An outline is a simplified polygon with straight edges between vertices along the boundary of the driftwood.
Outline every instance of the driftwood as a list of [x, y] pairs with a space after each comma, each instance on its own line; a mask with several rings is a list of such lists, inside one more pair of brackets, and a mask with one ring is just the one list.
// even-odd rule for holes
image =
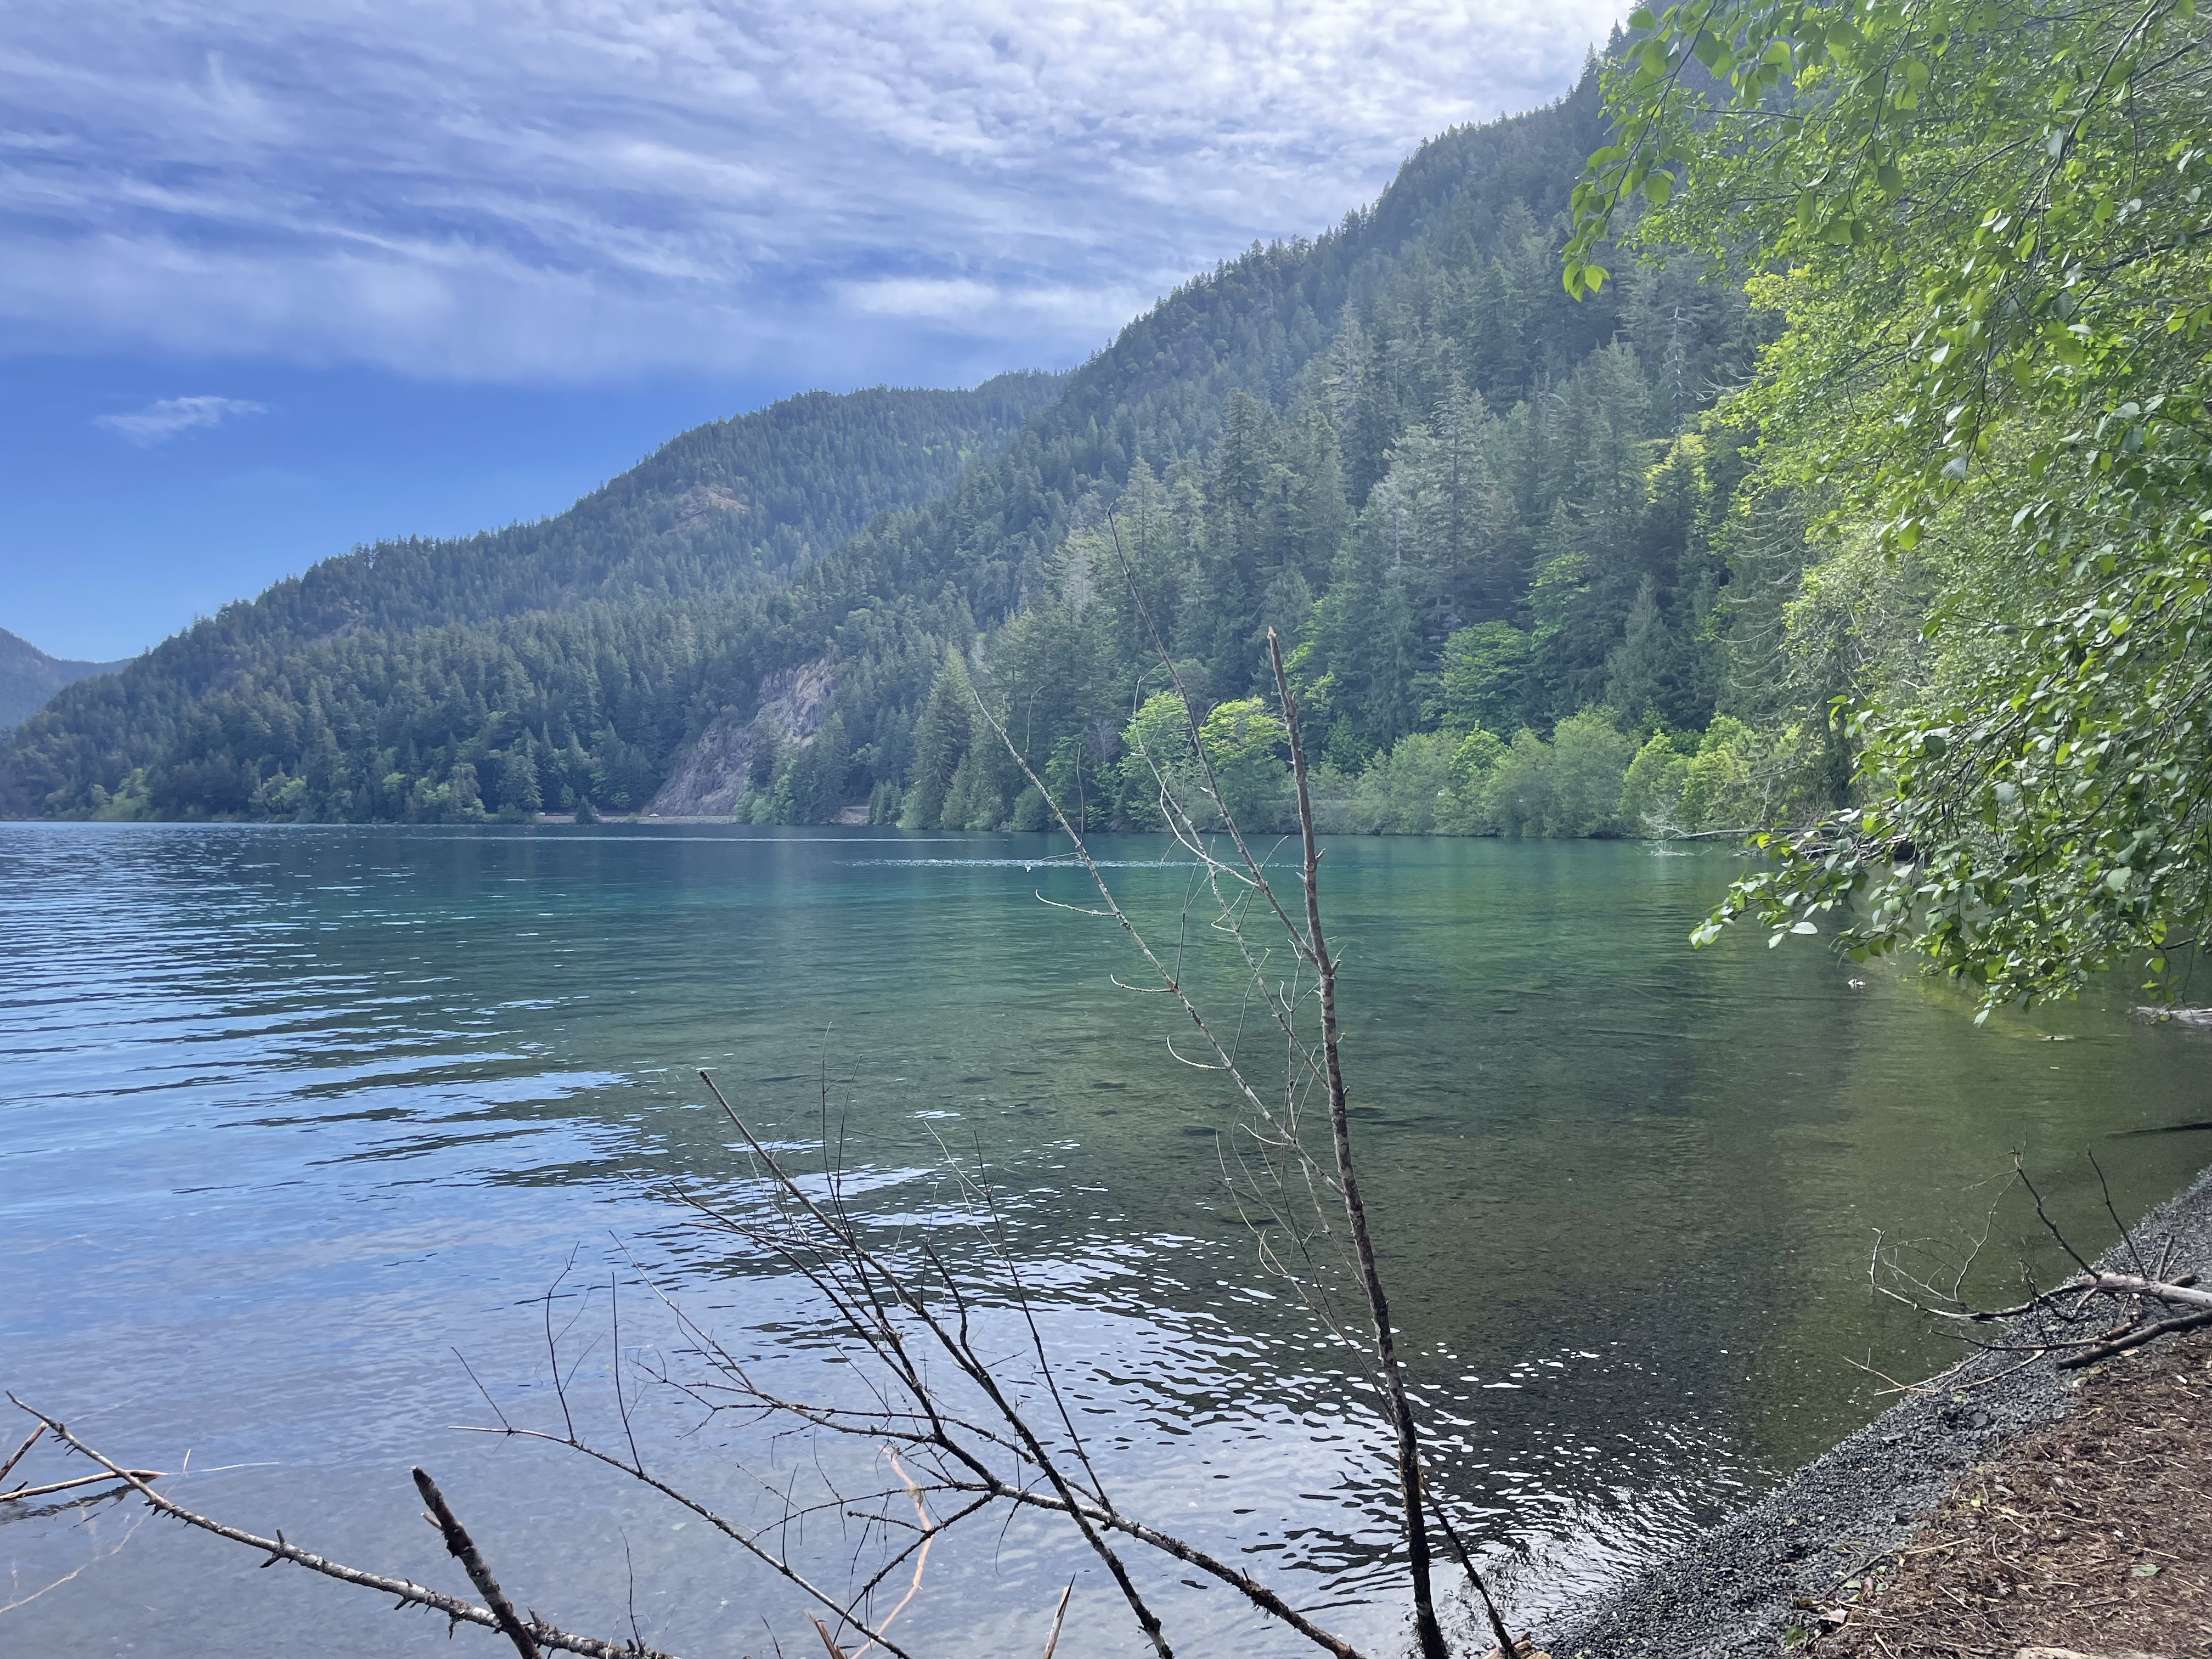
[[[0, 1492], [0, 1502], [27, 1500], [89, 1486], [113, 1486], [119, 1480], [126, 1478], [140, 1481], [169, 1478], [164, 1471], [137, 1469], [125, 1471], [120, 1475], [103, 1474], [86, 1475], [36, 1485], [24, 1484]], [[3, 1481], [48, 1431], [43, 1422], [0, 1463], [0, 1481]]]
[[[346, 1583], [394, 1596], [398, 1607], [418, 1606], [446, 1616], [451, 1624], [468, 1623], [505, 1632], [500, 1616], [493, 1611], [405, 1579], [359, 1570], [308, 1552], [277, 1535], [270, 1539], [230, 1526], [176, 1504], [129, 1470], [71, 1434], [62, 1421], [46, 1415], [9, 1394], [9, 1401], [38, 1420], [46, 1431], [76, 1452], [100, 1465], [106, 1473], [97, 1479], [126, 1482], [153, 1510], [199, 1529], [268, 1554], [264, 1567], [285, 1560]], [[608, 1641], [562, 1631], [532, 1616], [525, 1626], [537, 1646], [586, 1656], [586, 1659], [677, 1659], [672, 1656], [629, 1643]]]
[[520, 1659], [541, 1659], [538, 1644], [500, 1587], [471, 1538], [454, 1516], [432, 1478], [419, 1466], [410, 1470], [415, 1483], [441, 1531], [450, 1554], [459, 1560], [484, 1599], [500, 1629], [515, 1646]]
[[[1986, 1227], [1942, 1285], [1907, 1266], [1902, 1253], [1877, 1237], [1869, 1280], [1884, 1296], [1960, 1328], [2003, 1326], [2001, 1340], [1969, 1340], [1985, 1351], [2050, 1358], [2060, 1370], [2084, 1369], [2171, 1335], [2212, 1325], [2212, 1292], [2199, 1287], [2194, 1274], [2166, 1275], [2172, 1246], [2155, 1268], [2145, 1261], [2132, 1231], [2121, 1221], [2106, 1188], [2105, 1206], [2138, 1272], [2115, 1271], [2092, 1265], [2052, 1219], [2021, 1158], [2015, 1155], [2014, 1180], [2029, 1194], [2040, 1226], [2080, 1270], [2043, 1289], [2011, 1305], [1987, 1309], [1964, 1300], [1962, 1285], [1989, 1237]], [[2092, 1153], [2089, 1161], [2102, 1187], [2103, 1173]]]

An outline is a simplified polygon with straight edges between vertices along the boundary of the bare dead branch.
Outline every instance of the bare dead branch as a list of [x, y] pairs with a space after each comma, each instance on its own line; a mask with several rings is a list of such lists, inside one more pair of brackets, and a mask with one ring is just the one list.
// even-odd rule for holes
[[[26, 1500], [89, 1485], [112, 1485], [122, 1476], [105, 1474], [77, 1477], [34, 1486], [21, 1486], [0, 1493], [0, 1502]], [[149, 1480], [167, 1477], [166, 1472], [149, 1470], [129, 1470], [122, 1473], [132, 1480]]]
[[1048, 1640], [1041, 1659], [1053, 1659], [1058, 1644], [1068, 1602], [1072, 1594], [1074, 1581], [1072, 1577], [1068, 1584], [1060, 1594], [1055, 1610]]
[[[445, 1615], [448, 1620], [501, 1631], [500, 1620], [491, 1610], [401, 1578], [365, 1571], [310, 1553], [282, 1539], [262, 1537], [197, 1513], [170, 1500], [129, 1471], [70, 1434], [61, 1421], [41, 1413], [9, 1394], [9, 1401], [37, 1419], [58, 1439], [103, 1468], [112, 1477], [128, 1482], [150, 1509], [188, 1525], [350, 1584], [393, 1595], [400, 1606], [416, 1605]], [[673, 1656], [567, 1632], [533, 1618], [526, 1626], [538, 1646], [586, 1656], [586, 1659], [676, 1659]]]
[[[2113, 1272], [2093, 1267], [2055, 1222], [2017, 1153], [2013, 1177], [2028, 1194], [2043, 1228], [2081, 1271], [2046, 1288], [2039, 1288], [2021, 1265], [2029, 1295], [2006, 1308], [1979, 1308], [1963, 1300], [1964, 1265], [1940, 1291], [1905, 1265], [1898, 1246], [1887, 1246], [1878, 1233], [1869, 1273], [1874, 1290], [1892, 1300], [1960, 1328], [2004, 1327], [2001, 1340], [1967, 1340], [1983, 1353], [2025, 1355], [2022, 1364], [2049, 1358], [2059, 1370], [2080, 1370], [2172, 1334], [2212, 1324], [2212, 1293], [2199, 1288], [2194, 1274], [2166, 1277], [2177, 1240], [2163, 1240], [2155, 1272], [2148, 1267], [2142, 1244], [2118, 1213], [2102, 1171], [2091, 1156], [2105, 1207], [2138, 1273]], [[1859, 1366], [1890, 1385], [1887, 1392], [1917, 1393], [1929, 1386], [1900, 1384], [1869, 1366]], [[1969, 1267], [1990, 1235], [1987, 1222], [1966, 1259]], [[2166, 1318], [2149, 1318], [2152, 1309], [2169, 1310]]]
[[[701, 1500], [650, 1474], [640, 1472], [619, 1458], [581, 1441], [568, 1441], [559, 1436], [527, 1429], [487, 1431], [558, 1444], [622, 1473], [659, 1492], [702, 1520], [802, 1591], [880, 1645], [896, 1659], [914, 1659], [902, 1648], [873, 1630], [835, 1595], [812, 1583], [785, 1559]], [[547, 1640], [541, 1630], [538, 1639], [546, 1645], [558, 1645]], [[787, 1523], [797, 1512], [789, 1509], [784, 1518]], [[610, 1650], [629, 1654], [629, 1648]]]
[[[1313, 1623], [1261, 1581], [1180, 1539], [1119, 1512], [1085, 1505], [1079, 1517], [1135, 1539], [1239, 1590], [1250, 1602], [1339, 1659], [1364, 1659], [1358, 1650], [1343, 1638]], [[1000, 1482], [976, 1486], [1009, 1502], [1041, 1510], [1067, 1513], [1070, 1507], [1060, 1499], [1044, 1493], [1017, 1489]]]
[[[1159, 1659], [1173, 1659], [1164, 1627], [1139, 1590], [1123, 1562], [1092, 1523], [1074, 1488], [1017, 1407], [1008, 1398], [988, 1363], [977, 1355], [965, 1333], [949, 1331], [889, 1267], [860, 1243], [849, 1224], [830, 1218], [794, 1181], [738, 1116], [709, 1073], [702, 1069], [698, 1074], [748, 1146], [793, 1206], [828, 1233], [853, 1265], [863, 1270], [862, 1284], [868, 1289], [876, 1325], [886, 1347], [903, 1352], [893, 1320], [877, 1294], [878, 1288], [931, 1333], [939, 1346], [984, 1395], [1030, 1460], [1058, 1492], [1086, 1543], [1107, 1567]], [[989, 1470], [946, 1437], [939, 1443], [976, 1473], [989, 1476]]]
[[2086, 1275], [2094, 1272], [2090, 1263], [2080, 1255], [2048, 1213], [2040, 1194], [2027, 1174], [2024, 1159], [2015, 1152], [2014, 1162], [2021, 1181], [2033, 1201], [2039, 1219], [2052, 1238]]
[[541, 1659], [538, 1644], [506, 1596], [470, 1534], [455, 1516], [432, 1478], [419, 1466], [411, 1468], [412, 1478], [440, 1530], [448, 1553], [459, 1561], [487, 1603], [499, 1628], [516, 1648], [520, 1659]]
[[0, 1480], [4, 1480], [6, 1477], [31, 1449], [46, 1431], [42, 1423], [39, 1427], [33, 1428], [30, 1434], [3, 1462], [0, 1462]]
[[2080, 1352], [2060, 1356], [2054, 1363], [2057, 1370], [2082, 1369], [2141, 1346], [2165, 1336], [2197, 1328], [2212, 1323], [2212, 1310], [2176, 1317], [2139, 1328]]
[[1335, 964], [1327, 947], [1320, 912], [1317, 878], [1320, 861], [1296, 701], [1288, 683], [1279, 641], [1272, 628], [1268, 634], [1269, 652], [1288, 730], [1303, 842], [1308, 949], [1318, 975], [1322, 1025], [1322, 1049], [1327, 1073], [1329, 1122], [1337, 1162], [1338, 1184], [1351, 1231], [1375, 1333], [1375, 1341], [1395, 1437], [1409, 1568], [1414, 1596], [1416, 1635], [1424, 1659], [1449, 1659], [1433, 1606], [1428, 1543], [1423, 1511], [1418, 1432], [1395, 1345], [1388, 1304], [1353, 1165], [1335, 1005]]
[[1426, 1496], [1453, 1555], [1465, 1572], [1481, 1604], [1502, 1655], [1514, 1651], [1514, 1642], [1486, 1583], [1460, 1538], [1444, 1507], [1431, 1493]]

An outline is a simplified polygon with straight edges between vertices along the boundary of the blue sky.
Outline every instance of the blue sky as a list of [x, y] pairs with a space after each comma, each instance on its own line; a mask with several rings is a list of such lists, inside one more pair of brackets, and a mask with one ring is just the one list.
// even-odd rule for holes
[[102, 659], [127, 653], [314, 559], [387, 534], [455, 533], [556, 510], [684, 428], [815, 386], [969, 384], [1006, 368], [1072, 366], [1173, 284], [1258, 239], [1314, 233], [1374, 195], [1421, 137], [1556, 97], [1616, 14], [1612, 0], [1075, 3], [1068, 0], [818, 0], [805, 6], [669, 0], [12, 0], [0, 73], [0, 623], [57, 655]]

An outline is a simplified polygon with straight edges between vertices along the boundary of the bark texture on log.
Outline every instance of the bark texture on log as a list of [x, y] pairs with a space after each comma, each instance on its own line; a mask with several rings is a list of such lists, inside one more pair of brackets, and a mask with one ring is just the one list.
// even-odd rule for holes
[[487, 1603], [499, 1626], [515, 1647], [521, 1659], [543, 1659], [535, 1639], [503, 1592], [471, 1536], [454, 1516], [432, 1478], [419, 1466], [410, 1470], [415, 1483], [440, 1528], [449, 1553], [459, 1562]]

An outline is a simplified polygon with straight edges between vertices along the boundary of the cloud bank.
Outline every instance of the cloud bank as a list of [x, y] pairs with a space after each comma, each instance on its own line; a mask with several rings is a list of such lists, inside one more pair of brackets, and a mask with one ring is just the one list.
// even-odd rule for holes
[[193, 429], [215, 428], [233, 418], [267, 413], [266, 406], [257, 402], [220, 396], [200, 395], [159, 400], [133, 412], [96, 416], [93, 423], [142, 447], [151, 447]]
[[1257, 238], [1316, 232], [1374, 193], [1422, 137], [1557, 96], [1613, 19], [1613, 0], [1488, 0], [1480, 13], [1458, 0], [825, 0], [774, 6], [736, 0], [17, 0], [0, 58], [1, 349], [258, 355], [303, 364], [354, 362], [422, 377], [533, 383], [698, 368], [757, 371], [785, 360], [859, 374], [892, 337], [983, 368], [1079, 357], [1170, 285]]

